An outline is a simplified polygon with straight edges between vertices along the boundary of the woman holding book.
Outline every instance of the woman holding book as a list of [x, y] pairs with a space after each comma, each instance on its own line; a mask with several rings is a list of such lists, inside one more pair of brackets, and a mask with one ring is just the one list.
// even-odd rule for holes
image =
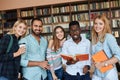
[[[1, 39], [0, 42], [0, 80], [18, 80], [18, 75], [20, 67], [20, 60], [21, 56], [20, 55], [24, 53], [26, 49], [25, 49], [24, 45], [23, 47], [19, 47], [18, 42], [19, 41], [21, 37], [25, 36], [25, 35], [27, 31], [27, 26], [26, 22], [22, 20], [17, 20], [19, 21], [16, 21], [14, 25], [13, 26], [13, 27], [9, 33], [9, 34], [4, 35]], [[9, 47], [9, 52], [8, 50]], [[10, 45], [11, 43], [11, 47]]]
[[[101, 51], [104, 51], [104, 53], [107, 57], [109, 59], [102, 61], [98, 62], [94, 61], [94, 58], [93, 61], [95, 68], [94, 74], [92, 79], [95, 80], [118, 80], [118, 76], [117, 71], [115, 64], [116, 63], [120, 60], [120, 49], [116, 41], [115, 37], [111, 34], [111, 30], [108, 19], [107, 19], [105, 15], [101, 15], [97, 16], [94, 20], [94, 25], [92, 31], [92, 55], [95, 54], [96, 54]], [[111, 64], [113, 67], [104, 72], [103, 72], [99, 71], [102, 69], [101, 68], [110, 66]], [[100, 58], [99, 56], [98, 58]]]
[[63, 71], [62, 64], [61, 55], [60, 57], [61, 48], [63, 44], [63, 43], [66, 39], [65, 38], [65, 33], [64, 29], [60, 26], [56, 26], [54, 29], [53, 34], [53, 38], [49, 40], [49, 43], [47, 51], [47, 59], [49, 62], [50, 66], [50, 70], [48, 70], [48, 80], [62, 80]]

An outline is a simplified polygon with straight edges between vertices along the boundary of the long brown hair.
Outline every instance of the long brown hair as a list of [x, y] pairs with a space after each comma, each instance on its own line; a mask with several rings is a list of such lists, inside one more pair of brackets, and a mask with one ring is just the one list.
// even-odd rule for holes
[[65, 37], [65, 31], [62, 26], [57, 26], [54, 28], [53, 35], [53, 43], [54, 51], [57, 51], [60, 47], [60, 41], [57, 37], [56, 35], [56, 31], [59, 27], [64, 33], [64, 35], [63, 40]]
[[[103, 44], [105, 37], [106, 32], [107, 33], [111, 33], [111, 30], [109, 21], [105, 15], [100, 15], [96, 16], [96, 18], [94, 19], [94, 23], [95, 25], [95, 20], [98, 19], [102, 20], [104, 23], [104, 28], [101, 35], [100, 36], [100, 40], [99, 38], [100, 42], [102, 42]], [[92, 44], [96, 44], [98, 40], [98, 34], [95, 30], [93, 25], [92, 30]]]

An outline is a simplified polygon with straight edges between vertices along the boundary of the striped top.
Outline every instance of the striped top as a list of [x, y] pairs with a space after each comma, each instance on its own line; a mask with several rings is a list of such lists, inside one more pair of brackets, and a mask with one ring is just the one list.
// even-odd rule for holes
[[58, 69], [62, 67], [62, 60], [60, 55], [61, 49], [61, 48], [56, 51], [56, 52], [52, 50], [49, 48], [47, 50], [47, 59], [50, 65], [50, 71], [53, 71]]

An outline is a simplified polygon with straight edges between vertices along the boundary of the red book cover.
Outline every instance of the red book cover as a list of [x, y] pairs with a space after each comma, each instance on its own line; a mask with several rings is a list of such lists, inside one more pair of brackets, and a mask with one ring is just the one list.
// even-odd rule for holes
[[77, 54], [76, 56], [76, 60], [82, 61], [90, 59], [89, 58], [89, 54]]
[[74, 60], [73, 57], [73, 56], [62, 54], [61, 53], [61, 57], [66, 60]]

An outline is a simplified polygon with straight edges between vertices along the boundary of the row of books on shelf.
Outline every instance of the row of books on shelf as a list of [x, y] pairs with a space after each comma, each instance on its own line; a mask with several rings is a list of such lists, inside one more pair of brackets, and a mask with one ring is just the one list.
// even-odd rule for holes
[[95, 3], [90, 3], [90, 9], [92, 10], [99, 9], [110, 8], [109, 2], [97, 2]]
[[110, 13], [107, 11], [101, 11], [97, 12], [91, 12], [90, 15], [90, 19], [92, 20], [98, 15], [104, 15], [108, 17], [106, 18], [110, 18]]
[[51, 14], [51, 9], [49, 8], [45, 8], [43, 9], [37, 9], [37, 15], [46, 15]]
[[21, 11], [21, 17], [25, 17], [34, 16], [34, 14], [33, 10], [28, 10], [30, 11]]
[[70, 16], [68, 15], [64, 15], [66, 16], [53, 16], [53, 23], [57, 23], [68, 22], [70, 21]]
[[90, 3], [90, 9], [93, 10], [98, 9], [111, 8], [109, 7], [113, 8], [116, 7], [120, 7], [120, 0], [113, 0], [112, 2], [111, 0], [109, 4], [109, 1], [105, 2], [107, 1], [102, 2]]
[[49, 33], [53, 31], [52, 28], [52, 26], [50, 25], [45, 25], [47, 26], [43, 26], [43, 33]]
[[42, 36], [45, 38], [49, 41], [53, 36], [51, 35], [47, 36]]
[[120, 10], [114, 10], [116, 11], [112, 11], [111, 17], [113, 18], [117, 18], [120, 17]]
[[115, 1], [110, 1], [111, 8], [112, 7], [120, 7], [120, 0], [113, 0]]
[[4, 28], [10, 28], [14, 25], [15, 21], [10, 21], [12, 22], [5, 22], [4, 24]]
[[52, 16], [48, 17], [42, 17], [41, 19], [45, 25], [46, 24], [56, 23], [69, 22], [70, 20], [70, 16], [69, 15], [63, 16], [65, 15], [61, 16], [56, 16], [50, 17]]
[[53, 23], [52, 17], [51, 16], [49, 17], [44, 17], [40, 19], [43, 21], [43, 24], [49, 24]]
[[[43, 22], [46, 24], [53, 23], [51, 22], [55, 23], [64, 22], [69, 22], [70, 20], [70, 19], [69, 15], [62, 15], [58, 16], [54, 16], [52, 17], [53, 16], [47, 17], [42, 17]], [[80, 21], [85, 20], [89, 20], [89, 14], [87, 13], [83, 13], [81, 14], [72, 14], [72, 20], [76, 20]], [[94, 19], [97, 15], [105, 14], [108, 18], [110, 17], [110, 13], [106, 11], [101, 11], [99, 12], [94, 12], [90, 13], [90, 19]], [[120, 10], [115, 10], [117, 11], [112, 11], [111, 17], [115, 18], [116, 17], [120, 17], [119, 13], [120, 15]], [[12, 14], [6, 14], [6, 17], [4, 14], [4, 18], [9, 19], [16, 18], [16, 16], [14, 16], [18, 14], [16, 14], [10, 13]], [[24, 15], [21, 14], [23, 18], [24, 17], [29, 16], [33, 16], [33, 10], [31, 14], [29, 12], [27, 13], [28, 12], [23, 12]], [[0, 18], [2, 18], [1, 16]], [[29, 22], [28, 20], [27, 22]]]
[[72, 18], [73, 22], [74, 20], [79, 21], [85, 21], [89, 20], [89, 14], [87, 13], [83, 13], [81, 14], [76, 14], [72, 15]]
[[31, 24], [32, 19], [26, 19], [25, 21], [29, 27]]
[[71, 11], [71, 12], [78, 11], [82, 11], [90, 9], [88, 8], [88, 4], [81, 4], [79, 5], [74, 5], [70, 7]]
[[16, 19], [17, 17], [17, 12], [10, 12], [8, 13], [1, 13], [0, 15], [0, 19]]
[[61, 7], [53, 7], [52, 10], [52, 14], [61, 13], [71, 12], [70, 11], [70, 7], [68, 6], [63, 6]]

